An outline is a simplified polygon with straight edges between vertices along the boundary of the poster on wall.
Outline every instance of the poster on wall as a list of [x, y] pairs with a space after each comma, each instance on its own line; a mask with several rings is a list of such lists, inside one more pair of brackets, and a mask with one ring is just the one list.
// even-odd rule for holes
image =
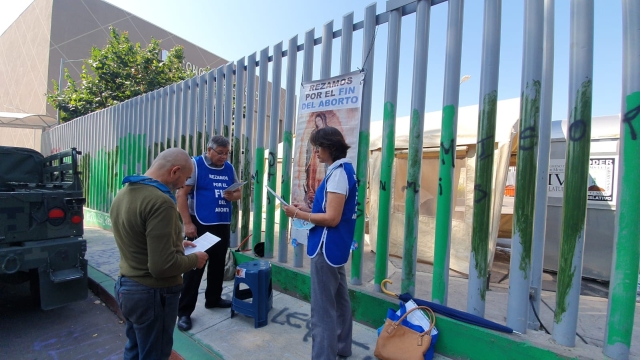
[[[590, 160], [588, 186], [587, 191], [588, 201], [592, 203], [607, 203], [614, 204], [616, 195], [617, 157], [611, 156], [602, 156], [604, 157], [592, 156]], [[564, 184], [565, 178], [565, 159], [550, 159], [548, 185], [548, 197], [563, 197]]]
[[[296, 124], [295, 144], [293, 156], [291, 204], [303, 204], [311, 209], [315, 195], [315, 191], [324, 178], [326, 171], [326, 165], [319, 163], [309, 139], [316, 130], [327, 126], [334, 127], [341, 131], [347, 143], [350, 147], [346, 157], [356, 166], [362, 99], [362, 90], [364, 82], [364, 73], [357, 71], [327, 79], [302, 83], [299, 98], [299, 106]], [[292, 226], [291, 235], [292, 243], [299, 243], [306, 244], [308, 229], [301, 229]]]

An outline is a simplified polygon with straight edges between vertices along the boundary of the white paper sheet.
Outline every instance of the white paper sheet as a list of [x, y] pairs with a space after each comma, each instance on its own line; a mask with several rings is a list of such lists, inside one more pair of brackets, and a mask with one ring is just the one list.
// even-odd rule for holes
[[273, 196], [284, 205], [287, 206], [289, 206], [289, 204], [280, 197], [277, 193], [267, 186], [266, 185], [267, 190], [273, 194], [271, 195], [275, 195]]
[[225, 192], [230, 191], [234, 191], [242, 186], [248, 182], [245, 181], [243, 182], [238, 182], [231, 185], [223, 191]]
[[206, 250], [221, 240], [220, 238], [207, 232], [192, 242], [197, 245], [194, 247], [185, 247], [185, 256], [195, 252], [200, 251], [204, 251]]

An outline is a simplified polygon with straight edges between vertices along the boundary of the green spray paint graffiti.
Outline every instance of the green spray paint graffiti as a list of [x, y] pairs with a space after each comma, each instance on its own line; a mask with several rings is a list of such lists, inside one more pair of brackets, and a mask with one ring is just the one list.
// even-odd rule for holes
[[447, 251], [449, 247], [451, 215], [453, 194], [453, 181], [456, 153], [456, 132], [454, 128], [455, 108], [453, 105], [448, 105], [443, 108], [442, 128], [441, 133], [439, 178], [435, 233], [434, 262], [432, 292], [432, 299], [439, 302], [440, 304], [444, 304], [446, 288], [446, 277], [445, 272], [450, 271], [446, 266]]
[[[235, 234], [237, 233], [239, 218], [239, 206], [238, 201], [232, 201], [231, 224], [231, 233]], [[239, 162], [240, 152], [240, 139], [234, 136], [233, 140], [232, 161], [235, 169], [238, 169], [240, 164]]]
[[[251, 181], [251, 156], [249, 146], [249, 138], [243, 135], [243, 141], [244, 156], [242, 172], [242, 179], [245, 181], [249, 181], [250, 183], [242, 187], [242, 196], [241, 200], [242, 214], [241, 232], [240, 233], [241, 240], [243, 240], [249, 236], [250, 220], [250, 211], [251, 189], [253, 185]], [[247, 249], [247, 245], [245, 242], [243, 249]]]
[[576, 96], [575, 105], [571, 112], [567, 140], [567, 149], [565, 171], [565, 179], [562, 218], [562, 224], [559, 267], [558, 271], [556, 308], [554, 322], [559, 323], [568, 307], [567, 300], [577, 267], [582, 265], [573, 263], [577, 244], [579, 239], [584, 236], [584, 229], [586, 213], [587, 192], [591, 130], [592, 84], [591, 79], [583, 82]]
[[519, 268], [523, 273], [524, 279], [528, 279], [531, 262], [531, 256], [533, 237], [533, 224], [535, 205], [535, 185], [537, 169], [538, 123], [539, 123], [541, 85], [540, 81], [535, 81], [526, 84], [525, 90], [521, 97], [524, 101], [521, 105], [519, 141], [518, 145], [516, 183], [517, 194], [514, 206], [514, 233], [518, 234], [522, 247]]
[[[497, 90], [485, 95], [478, 125], [478, 139], [476, 149], [473, 222], [472, 235], [472, 250], [478, 279], [485, 279], [488, 275], [488, 257], [490, 222], [494, 150], [497, 107]], [[481, 281], [480, 293], [482, 301], [486, 299], [486, 282]]]
[[364, 247], [364, 237], [366, 221], [366, 215], [365, 211], [367, 194], [368, 162], [370, 138], [370, 131], [360, 131], [359, 136], [358, 148], [357, 169], [358, 193], [357, 214], [356, 225], [354, 235], [354, 239], [357, 243], [357, 249], [352, 252], [352, 266], [351, 275], [352, 283], [357, 284], [362, 284], [362, 276], [361, 272], [363, 251]]
[[[281, 186], [281, 196], [288, 202], [290, 198], [291, 188], [291, 156], [293, 140], [293, 134], [289, 131], [284, 131], [283, 144]], [[289, 219], [281, 209], [280, 214], [280, 222], [279, 229], [280, 239], [282, 239], [279, 244], [281, 246], [286, 246], [286, 243], [283, 244], [289, 229]]]

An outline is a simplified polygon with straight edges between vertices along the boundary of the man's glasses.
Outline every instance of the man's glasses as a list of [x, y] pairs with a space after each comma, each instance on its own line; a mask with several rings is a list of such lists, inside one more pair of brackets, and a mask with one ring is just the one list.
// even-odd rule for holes
[[225, 152], [220, 151], [213, 149], [211, 150], [213, 151], [220, 156], [229, 156], [230, 152], [229, 151]]

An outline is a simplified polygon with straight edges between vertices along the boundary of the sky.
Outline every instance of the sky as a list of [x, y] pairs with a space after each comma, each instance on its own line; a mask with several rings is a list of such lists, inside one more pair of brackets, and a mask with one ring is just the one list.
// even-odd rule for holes
[[[230, 61], [234, 61], [282, 41], [286, 50], [289, 39], [298, 34], [298, 42], [303, 43], [305, 31], [315, 28], [315, 37], [322, 36], [322, 26], [333, 19], [335, 30], [341, 29], [343, 15], [353, 12], [355, 22], [363, 20], [365, 9], [373, 0], [326, 0], [319, 2], [300, 0], [244, 0], [240, 2], [216, 0], [105, 0], [110, 3], [134, 14]], [[621, 1], [595, 0], [595, 19], [592, 116], [619, 114], [621, 103], [622, 51]], [[524, 11], [524, 0], [502, 0], [501, 48], [498, 99], [507, 99], [521, 96], [521, 82]], [[478, 104], [481, 72], [483, 14], [483, 0], [465, 1], [461, 75], [471, 75], [470, 79], [461, 85], [459, 106]], [[569, 0], [555, 0], [555, 48], [552, 116], [554, 120], [567, 119], [569, 112], [569, 42], [570, 15]], [[426, 112], [441, 110], [444, 73], [448, 5], [444, 3], [431, 7], [427, 79]], [[411, 92], [414, 56], [415, 13], [402, 18], [400, 68], [397, 113], [397, 117], [408, 116], [411, 110]], [[374, 62], [373, 83], [372, 121], [382, 120], [387, 41], [387, 24], [379, 26], [376, 34]], [[33, 0], [0, 0], [0, 34], [4, 31]], [[362, 31], [354, 32], [352, 70], [360, 69], [362, 62]], [[339, 75], [340, 38], [333, 41], [331, 75]], [[314, 81], [319, 78], [321, 46], [315, 46]], [[377, 1], [377, 14], [385, 11], [386, 1]], [[302, 66], [302, 53], [298, 54], [298, 85]], [[286, 72], [286, 57], [283, 61], [282, 83], [284, 87]]]

